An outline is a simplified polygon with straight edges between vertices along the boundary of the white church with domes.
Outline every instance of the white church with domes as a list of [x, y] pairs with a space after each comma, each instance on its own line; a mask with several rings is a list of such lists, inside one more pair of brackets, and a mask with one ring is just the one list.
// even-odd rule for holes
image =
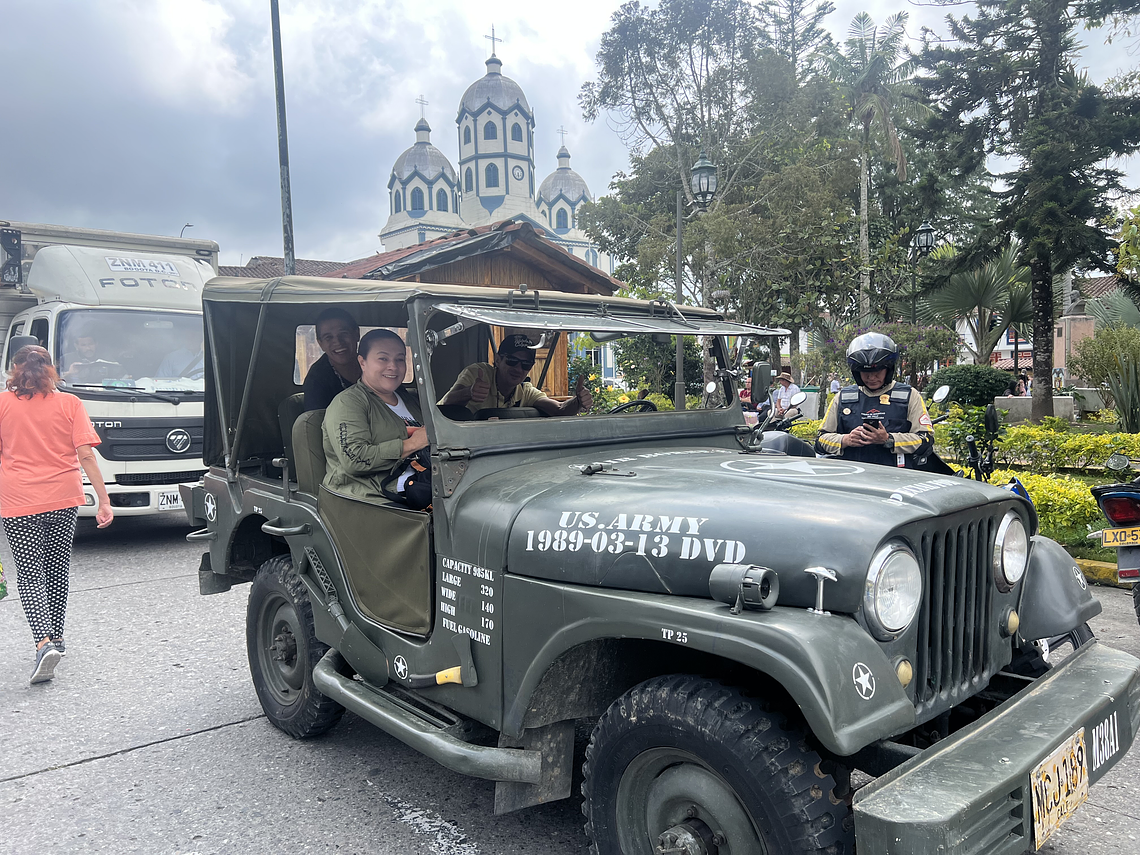
[[415, 125], [416, 142], [396, 159], [388, 182], [390, 215], [379, 236], [387, 251], [415, 245], [463, 229], [511, 219], [529, 221], [565, 250], [612, 275], [614, 263], [578, 227], [577, 216], [582, 203], [593, 200], [586, 183], [570, 166], [570, 154], [564, 144], [557, 153], [558, 167], [537, 185], [534, 152], [534, 115], [520, 85], [502, 74], [502, 62], [494, 53], [486, 62], [487, 74], [472, 84], [462, 96], [456, 119], [459, 157], [458, 170], [430, 140], [431, 128], [424, 117]]

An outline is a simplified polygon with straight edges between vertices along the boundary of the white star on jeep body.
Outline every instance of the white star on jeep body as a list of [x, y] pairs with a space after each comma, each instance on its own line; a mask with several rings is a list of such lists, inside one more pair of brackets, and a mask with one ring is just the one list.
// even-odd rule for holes
[[867, 666], [860, 662], [855, 664], [853, 671], [853, 678], [858, 692], [863, 699], [868, 700], [874, 695], [876, 687], [873, 674]]

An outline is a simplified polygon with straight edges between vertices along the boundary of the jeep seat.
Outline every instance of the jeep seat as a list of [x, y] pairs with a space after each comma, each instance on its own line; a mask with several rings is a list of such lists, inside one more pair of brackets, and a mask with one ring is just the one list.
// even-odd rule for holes
[[293, 429], [296, 420], [304, 411], [304, 392], [294, 394], [282, 400], [278, 408], [278, 417], [284, 452], [285, 457], [289, 460], [292, 471], [296, 472], [296, 457], [294, 452]]
[[292, 446], [295, 457], [294, 463], [299, 491], [316, 496], [326, 472], [326, 462], [323, 444], [322, 426], [325, 410], [321, 409], [301, 413], [295, 420], [292, 427]]

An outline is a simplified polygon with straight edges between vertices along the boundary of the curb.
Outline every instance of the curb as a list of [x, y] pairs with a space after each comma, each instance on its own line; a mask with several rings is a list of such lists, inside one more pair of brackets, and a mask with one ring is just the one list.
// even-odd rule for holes
[[1098, 585], [1116, 587], [1124, 589], [1131, 589], [1131, 583], [1118, 584], [1116, 576], [1117, 564], [1078, 558], [1074, 560], [1089, 582]]

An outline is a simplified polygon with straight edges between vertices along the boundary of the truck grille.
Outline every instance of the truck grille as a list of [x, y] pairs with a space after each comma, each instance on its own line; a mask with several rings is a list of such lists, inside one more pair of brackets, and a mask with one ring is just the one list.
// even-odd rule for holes
[[[102, 442], [98, 449], [100, 454], [107, 460], [122, 461], [166, 460], [184, 459], [191, 460], [202, 457], [203, 431], [202, 418], [184, 418], [125, 419], [119, 420], [95, 420], [96, 430]], [[172, 431], [183, 431], [189, 435], [190, 442], [185, 451], [175, 451], [166, 443]], [[172, 441], [172, 445], [179, 447], [177, 442]], [[188, 480], [196, 480], [196, 476]]]
[[185, 483], [195, 483], [200, 480], [206, 470], [186, 471], [150, 474], [122, 473], [115, 476], [116, 483], [120, 485], [139, 486], [150, 486], [169, 485]]
[[949, 524], [945, 528], [923, 532], [921, 539], [921, 560], [926, 572], [927, 582], [919, 612], [918, 640], [915, 673], [915, 704], [920, 720], [924, 711], [946, 708], [979, 691], [998, 669], [992, 662], [994, 641], [992, 637], [994, 590], [992, 578], [992, 551], [998, 518], [988, 516]]

